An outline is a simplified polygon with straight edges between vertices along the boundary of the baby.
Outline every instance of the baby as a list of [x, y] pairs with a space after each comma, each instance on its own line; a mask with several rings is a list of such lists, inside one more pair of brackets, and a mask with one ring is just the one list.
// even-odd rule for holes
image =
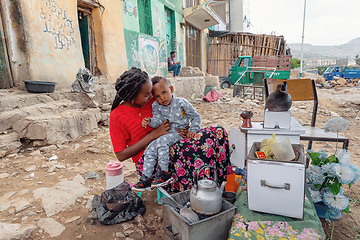
[[[134, 185], [133, 190], [140, 191], [148, 190], [151, 187], [156, 187], [165, 185], [172, 181], [170, 174], [168, 171], [169, 159], [169, 147], [182, 138], [177, 132], [177, 129], [181, 129], [187, 126], [191, 123], [187, 136], [189, 138], [193, 138], [200, 129], [201, 121], [201, 117], [192, 105], [186, 99], [172, 96], [173, 88], [166, 78], [156, 76], [152, 80], [153, 86], [152, 91], [155, 101], [152, 106], [153, 118], [148, 117], [143, 119], [142, 123], [143, 127], [149, 126], [156, 129], [163, 121], [168, 120], [170, 124], [170, 128], [169, 133], [158, 138], [151, 142], [145, 150], [143, 159], [144, 161], [143, 172], [142, 170], [143, 176], [138, 183]], [[153, 181], [151, 179], [157, 160], [160, 171], [156, 173], [155, 177]]]

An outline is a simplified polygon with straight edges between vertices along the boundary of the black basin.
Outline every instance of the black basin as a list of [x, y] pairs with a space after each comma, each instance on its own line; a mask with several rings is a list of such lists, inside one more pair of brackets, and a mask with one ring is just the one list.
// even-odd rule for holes
[[27, 91], [31, 93], [50, 93], [54, 92], [56, 83], [54, 82], [35, 81], [30, 81], [26, 80], [28, 81], [24, 81], [25, 85]]

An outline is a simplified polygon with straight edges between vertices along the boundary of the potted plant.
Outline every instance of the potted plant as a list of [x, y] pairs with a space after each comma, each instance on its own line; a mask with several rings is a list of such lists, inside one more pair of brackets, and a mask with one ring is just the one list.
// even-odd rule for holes
[[[344, 194], [344, 190], [343, 185], [348, 185], [349, 188], [360, 179], [360, 173], [359, 168], [355, 165], [350, 163], [350, 154], [344, 149], [337, 151], [337, 145], [336, 143], [335, 153], [329, 156], [322, 148], [317, 152], [310, 150], [307, 152], [311, 159], [311, 166], [306, 171], [306, 175], [309, 182], [309, 187], [310, 193], [319, 217], [332, 220], [339, 220], [342, 216], [342, 211], [348, 213], [349, 211], [349, 200]], [[324, 128], [325, 132], [336, 132], [337, 134], [347, 129], [349, 124], [344, 118], [334, 118], [325, 123]]]

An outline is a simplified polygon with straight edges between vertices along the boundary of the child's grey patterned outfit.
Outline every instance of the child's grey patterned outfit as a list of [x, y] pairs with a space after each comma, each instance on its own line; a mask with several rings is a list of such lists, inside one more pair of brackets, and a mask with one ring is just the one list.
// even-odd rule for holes
[[149, 125], [154, 128], [158, 127], [163, 121], [168, 120], [170, 124], [170, 128], [169, 133], [158, 138], [152, 141], [145, 150], [144, 155], [144, 163], [142, 172], [145, 176], [150, 178], [154, 170], [156, 164], [156, 160], [158, 157], [158, 165], [162, 171], [168, 171], [169, 157], [169, 147], [182, 138], [177, 132], [176, 130], [186, 127], [191, 122], [189, 130], [196, 133], [200, 130], [201, 120], [201, 116], [191, 104], [190, 102], [183, 98], [177, 97], [172, 97], [170, 104], [166, 106], [161, 105], [155, 101], [152, 105], [153, 116]]

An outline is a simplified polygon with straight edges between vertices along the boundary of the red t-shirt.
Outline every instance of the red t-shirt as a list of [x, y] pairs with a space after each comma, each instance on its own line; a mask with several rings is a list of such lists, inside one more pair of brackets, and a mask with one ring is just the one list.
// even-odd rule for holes
[[[122, 151], [128, 146], [135, 144], [154, 129], [149, 126], [145, 127], [147, 128], [142, 127], [142, 119], [145, 117], [152, 117], [152, 103], [156, 100], [152, 99], [148, 101], [148, 103], [140, 108], [135, 108], [127, 106], [120, 105], [113, 110], [110, 115], [110, 121], [109, 126], [111, 139], [115, 153]], [[132, 157], [133, 162], [137, 165], [138, 159], [142, 156], [145, 149], [144, 149]], [[138, 115], [141, 114], [141, 116]]]

